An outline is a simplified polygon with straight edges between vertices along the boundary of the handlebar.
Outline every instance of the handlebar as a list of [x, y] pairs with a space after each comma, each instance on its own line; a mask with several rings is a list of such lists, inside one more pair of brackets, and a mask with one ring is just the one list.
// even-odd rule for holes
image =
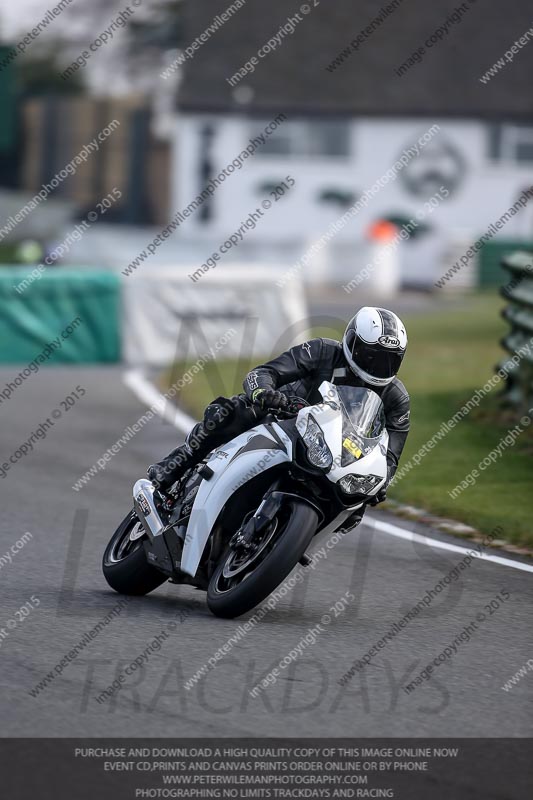
[[284, 409], [275, 408], [277, 409], [268, 409], [268, 413], [270, 413], [282, 419], [288, 419], [296, 416], [300, 409], [294, 406], [289, 406]]
[[279, 417], [282, 419], [288, 419], [297, 415], [301, 409], [310, 405], [305, 399], [297, 397], [288, 398], [289, 402], [287, 407], [283, 409], [277, 408], [271, 408], [265, 409], [265, 413], [269, 413]]

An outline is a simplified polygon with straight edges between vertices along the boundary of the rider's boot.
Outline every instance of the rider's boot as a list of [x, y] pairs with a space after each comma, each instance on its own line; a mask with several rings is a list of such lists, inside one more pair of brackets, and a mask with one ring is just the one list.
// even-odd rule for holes
[[186, 471], [195, 465], [196, 462], [186, 444], [175, 449], [165, 458], [161, 461], [148, 467], [147, 474], [155, 488], [158, 502], [162, 509], [168, 511], [172, 504], [172, 500], [169, 496], [169, 491], [174, 484], [183, 477]]
[[200, 463], [209, 453], [213, 449], [229, 439], [233, 434], [224, 435], [221, 429], [225, 429], [232, 412], [234, 413], [235, 405], [232, 400], [220, 397], [208, 406], [204, 415], [204, 419], [196, 424], [188, 435], [185, 443], [175, 449], [159, 462], [150, 466], [147, 471], [148, 477], [159, 491], [165, 495], [175, 482], [182, 478], [186, 471]]
[[188, 436], [185, 443], [171, 451], [165, 458], [149, 467], [147, 473], [155, 488], [163, 495], [167, 495], [172, 485], [183, 477], [187, 471], [198, 464], [211, 448], [210, 444], [205, 442], [208, 432], [205, 428], [204, 423], [200, 422], [196, 424]]

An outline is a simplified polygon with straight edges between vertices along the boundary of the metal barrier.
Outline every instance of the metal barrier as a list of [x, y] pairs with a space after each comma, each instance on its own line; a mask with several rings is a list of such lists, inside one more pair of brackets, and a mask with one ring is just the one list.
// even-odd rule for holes
[[501, 341], [501, 346], [516, 358], [512, 361], [506, 360], [497, 365], [508, 373], [505, 396], [506, 400], [517, 407], [530, 406], [533, 399], [533, 253], [518, 251], [504, 257], [501, 262], [501, 266], [510, 273], [510, 281], [500, 289], [500, 294], [510, 303], [502, 312], [502, 316], [511, 325], [511, 330]]

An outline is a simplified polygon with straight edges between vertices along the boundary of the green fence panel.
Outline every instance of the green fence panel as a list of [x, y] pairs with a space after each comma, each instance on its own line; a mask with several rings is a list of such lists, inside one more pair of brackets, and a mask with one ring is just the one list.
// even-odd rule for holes
[[119, 361], [121, 356], [120, 320], [121, 316], [121, 297], [119, 276], [111, 272], [66, 268], [48, 269], [39, 277], [30, 281], [33, 268], [19, 267], [0, 268], [0, 364], [27, 364], [44, 353], [45, 359], [41, 364], [90, 363], [111, 363]]
[[1, 115], [0, 134], [0, 152], [5, 153], [9, 153], [14, 149], [16, 142], [16, 102], [15, 71], [13, 65], [16, 59], [12, 59], [14, 47], [0, 45], [0, 103]]
[[497, 241], [486, 243], [479, 252], [479, 283], [480, 287], [498, 287], [508, 280], [508, 276], [503, 269], [501, 264], [503, 257], [513, 251], [520, 250], [533, 250], [533, 240], [512, 240], [498, 239]]

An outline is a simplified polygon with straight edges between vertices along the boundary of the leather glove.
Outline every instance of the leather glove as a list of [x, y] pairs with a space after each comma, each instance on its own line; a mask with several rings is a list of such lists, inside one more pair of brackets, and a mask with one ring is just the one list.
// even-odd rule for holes
[[252, 395], [252, 402], [257, 405], [263, 410], [270, 409], [279, 409], [283, 410], [287, 408], [288, 404], [288, 399], [284, 394], [276, 390], [268, 389], [255, 389]]
[[386, 495], [387, 491], [386, 487], [381, 488], [377, 494], [369, 501], [368, 505], [375, 506], [382, 502], [386, 501]]

